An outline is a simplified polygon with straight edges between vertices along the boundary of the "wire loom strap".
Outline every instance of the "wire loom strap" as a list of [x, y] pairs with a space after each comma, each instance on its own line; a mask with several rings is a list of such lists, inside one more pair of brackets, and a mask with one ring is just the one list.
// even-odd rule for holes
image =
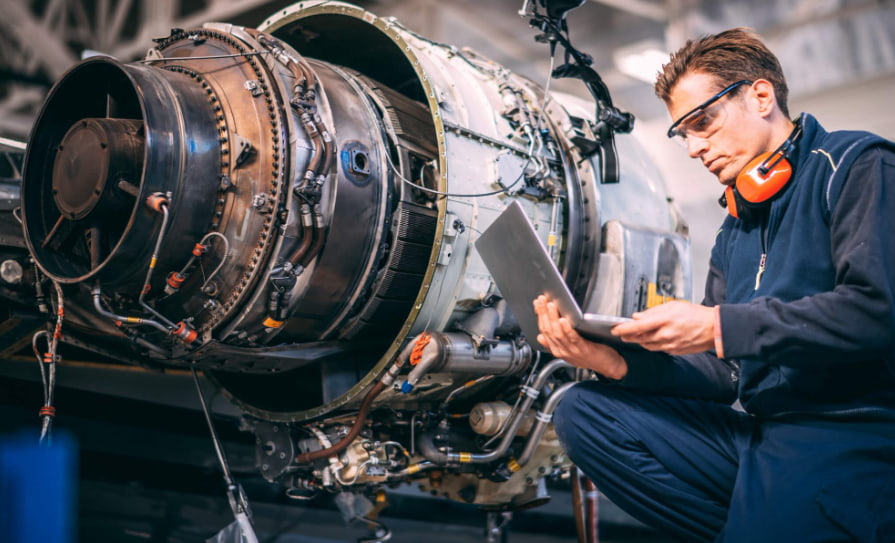
[[39, 415], [42, 417], [46, 416], [47, 417], [55, 417], [56, 413], [56, 408], [52, 406], [46, 405], [39, 410]]

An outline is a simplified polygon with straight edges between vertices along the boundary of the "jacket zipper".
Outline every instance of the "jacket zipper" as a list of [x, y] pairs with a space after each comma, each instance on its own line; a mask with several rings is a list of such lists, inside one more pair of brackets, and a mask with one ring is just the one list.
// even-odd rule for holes
[[769, 220], [769, 216], [765, 216], [762, 220], [761, 227], [761, 247], [762, 251], [755, 279], [754, 292], [759, 289], [762, 277], [765, 271], [767, 258], [767, 241], [768, 229], [767, 224]]

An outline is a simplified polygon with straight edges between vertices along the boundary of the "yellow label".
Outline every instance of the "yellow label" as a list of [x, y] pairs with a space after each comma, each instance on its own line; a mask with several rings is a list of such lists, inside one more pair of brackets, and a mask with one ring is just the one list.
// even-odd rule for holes
[[278, 321], [267, 316], [263, 322], [263, 326], [270, 328], [277, 328], [281, 327], [284, 323], [284, 321]]
[[508, 463], [507, 467], [510, 471], [514, 473], [519, 471], [520, 470], [522, 466], [519, 464], [515, 458], [512, 458]]
[[461, 452], [459, 453], [458, 454], [460, 463], [471, 463], [472, 459], [472, 454], [468, 452]]
[[646, 306], [647, 309], [672, 301], [679, 300], [679, 299], [672, 296], [657, 295], [657, 285], [654, 283], [649, 283], [648, 288]]

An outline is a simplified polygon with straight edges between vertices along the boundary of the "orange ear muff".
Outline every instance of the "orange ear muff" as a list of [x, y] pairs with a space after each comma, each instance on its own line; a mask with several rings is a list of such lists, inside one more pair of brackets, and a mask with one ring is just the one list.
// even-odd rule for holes
[[738, 175], [732, 186], [726, 187], [724, 195], [719, 199], [719, 203], [728, 210], [733, 217], [745, 220], [755, 218], [758, 211], [765, 209], [765, 205], [782, 192], [793, 175], [793, 167], [787, 158], [795, 149], [795, 145], [802, 133], [800, 121], [794, 121], [794, 129], [782, 145], [772, 152], [766, 152], [752, 159]]
[[792, 176], [793, 168], [782, 152], [778, 151], [765, 153], [755, 157], [737, 177], [735, 184], [740, 197], [750, 203], [758, 204], [768, 201], [780, 192]]
[[740, 218], [737, 206], [737, 199], [733, 187], [727, 186], [725, 190], [724, 194], [719, 201], [722, 207], [726, 207], [732, 216], [738, 219]]

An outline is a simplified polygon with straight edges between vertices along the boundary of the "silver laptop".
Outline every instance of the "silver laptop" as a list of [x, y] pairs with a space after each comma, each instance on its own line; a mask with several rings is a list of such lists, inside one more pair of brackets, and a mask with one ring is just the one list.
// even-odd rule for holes
[[532, 302], [541, 294], [545, 294], [557, 303], [560, 314], [570, 320], [576, 330], [583, 335], [599, 340], [620, 343], [620, 339], [609, 332], [617, 324], [632, 320], [628, 318], [610, 315], [583, 313], [520, 204], [514, 200], [475, 242], [475, 246], [526, 337], [534, 345], [544, 350], [537, 342], [538, 325]]

